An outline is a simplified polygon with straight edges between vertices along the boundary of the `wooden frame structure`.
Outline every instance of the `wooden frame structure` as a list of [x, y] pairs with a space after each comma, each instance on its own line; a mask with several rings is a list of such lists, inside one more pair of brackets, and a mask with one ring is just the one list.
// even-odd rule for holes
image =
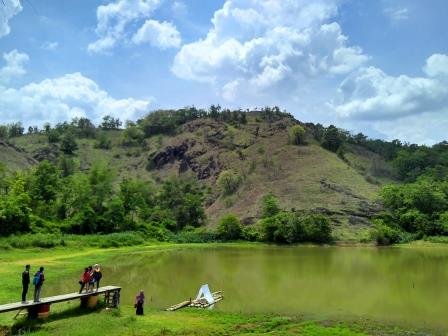
[[115, 286], [105, 286], [93, 291], [80, 293], [72, 293], [66, 294], [43, 298], [38, 302], [31, 301], [27, 303], [18, 302], [0, 305], [0, 313], [4, 313], [14, 311], [18, 311], [15, 317], [19, 315], [21, 311], [26, 310], [28, 311], [28, 317], [32, 318], [42, 316], [48, 316], [50, 304], [52, 304], [80, 299], [82, 308], [89, 306], [89, 301], [92, 297], [96, 297], [101, 294], [104, 294], [104, 296], [106, 307], [118, 308], [120, 301], [120, 295], [121, 287]]

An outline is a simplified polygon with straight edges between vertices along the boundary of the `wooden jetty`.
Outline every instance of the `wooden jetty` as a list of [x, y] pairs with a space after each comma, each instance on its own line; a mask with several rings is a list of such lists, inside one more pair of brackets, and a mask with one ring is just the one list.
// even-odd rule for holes
[[[18, 302], [0, 305], [0, 313], [15, 311], [19, 311], [16, 316], [23, 310], [28, 310], [28, 317], [47, 316], [49, 311], [49, 306], [52, 304], [69, 301], [80, 299], [82, 307], [91, 307], [93, 301], [96, 306], [98, 295], [104, 294], [105, 303], [107, 307], [118, 307], [120, 299], [120, 295], [121, 287], [113, 286], [104, 286], [106, 287], [101, 287], [97, 290], [87, 292], [79, 293], [78, 292], [43, 298], [38, 302], [29, 301], [26, 303]], [[46, 314], [38, 315], [43, 312]]]
[[205, 298], [201, 298], [197, 300], [189, 300], [173, 305], [166, 309], [168, 311], [174, 311], [187, 307], [202, 308], [206, 308], [224, 299], [222, 292], [223, 291], [216, 291], [218, 292], [213, 292], [212, 294], [214, 301], [213, 303], [209, 303]]

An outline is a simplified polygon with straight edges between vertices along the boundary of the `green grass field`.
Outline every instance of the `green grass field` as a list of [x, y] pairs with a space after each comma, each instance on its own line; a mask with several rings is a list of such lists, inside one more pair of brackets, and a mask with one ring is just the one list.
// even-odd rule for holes
[[[20, 334], [39, 335], [234, 335], [266, 334], [273, 335], [425, 335], [414, 331], [407, 331], [391, 326], [383, 325], [370, 320], [346, 321], [311, 320], [304, 316], [248, 315], [241, 313], [233, 313], [205, 310], [185, 310], [174, 312], [167, 312], [156, 310], [149, 305], [145, 307], [146, 312], [143, 317], [135, 316], [132, 306], [122, 305], [119, 310], [108, 310], [101, 308], [94, 311], [80, 310], [76, 302], [52, 305], [52, 313], [47, 320], [28, 322], [24, 318], [13, 320], [14, 313], [0, 314], [0, 335]], [[154, 251], [190, 247], [188, 248], [205, 247], [200, 244], [183, 245], [167, 244], [153, 244], [144, 246], [109, 249], [64, 247], [46, 250], [42, 249], [10, 250], [2, 251], [0, 262], [0, 303], [15, 302], [21, 293], [20, 274], [24, 264], [29, 263], [35, 267], [44, 264], [49, 273], [45, 286], [50, 286], [61, 278], [79, 270], [93, 259], [100, 263], [110, 262], [116, 256], [124, 252], [143, 251]], [[251, 248], [252, 244], [244, 243], [237, 245]]]

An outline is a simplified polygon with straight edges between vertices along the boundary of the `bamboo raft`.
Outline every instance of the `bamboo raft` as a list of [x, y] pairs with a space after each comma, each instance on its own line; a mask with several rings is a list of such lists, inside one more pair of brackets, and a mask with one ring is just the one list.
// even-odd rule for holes
[[202, 308], [206, 308], [211, 306], [220, 301], [224, 298], [221, 290], [216, 292], [213, 292], [212, 294], [214, 301], [213, 303], [209, 303], [205, 298], [203, 298], [196, 300], [192, 300], [184, 301], [180, 303], [173, 305], [166, 309], [166, 311], [174, 311], [187, 307]]

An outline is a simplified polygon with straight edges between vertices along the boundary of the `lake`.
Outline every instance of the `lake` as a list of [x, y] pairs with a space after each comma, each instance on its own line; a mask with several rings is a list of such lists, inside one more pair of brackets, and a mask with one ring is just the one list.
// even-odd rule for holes
[[[370, 318], [381, 321], [424, 327], [448, 329], [447, 307], [448, 301], [448, 248], [410, 248], [398, 247], [386, 248], [364, 247], [321, 247], [309, 246], [287, 247], [264, 246], [246, 247], [215, 247], [204, 247], [180, 248], [171, 250], [124, 254], [113, 259], [113, 265], [103, 265], [104, 280], [102, 285], [113, 284], [123, 286], [122, 303], [133, 304], [133, 298], [140, 289], [145, 289], [148, 304], [161, 309], [190, 298], [195, 298], [201, 284], [208, 283], [212, 291], [222, 290], [225, 298], [213, 308], [218, 310], [255, 313], [276, 313], [321, 318]], [[73, 291], [73, 278], [64, 281], [53, 291], [58, 292]]]

